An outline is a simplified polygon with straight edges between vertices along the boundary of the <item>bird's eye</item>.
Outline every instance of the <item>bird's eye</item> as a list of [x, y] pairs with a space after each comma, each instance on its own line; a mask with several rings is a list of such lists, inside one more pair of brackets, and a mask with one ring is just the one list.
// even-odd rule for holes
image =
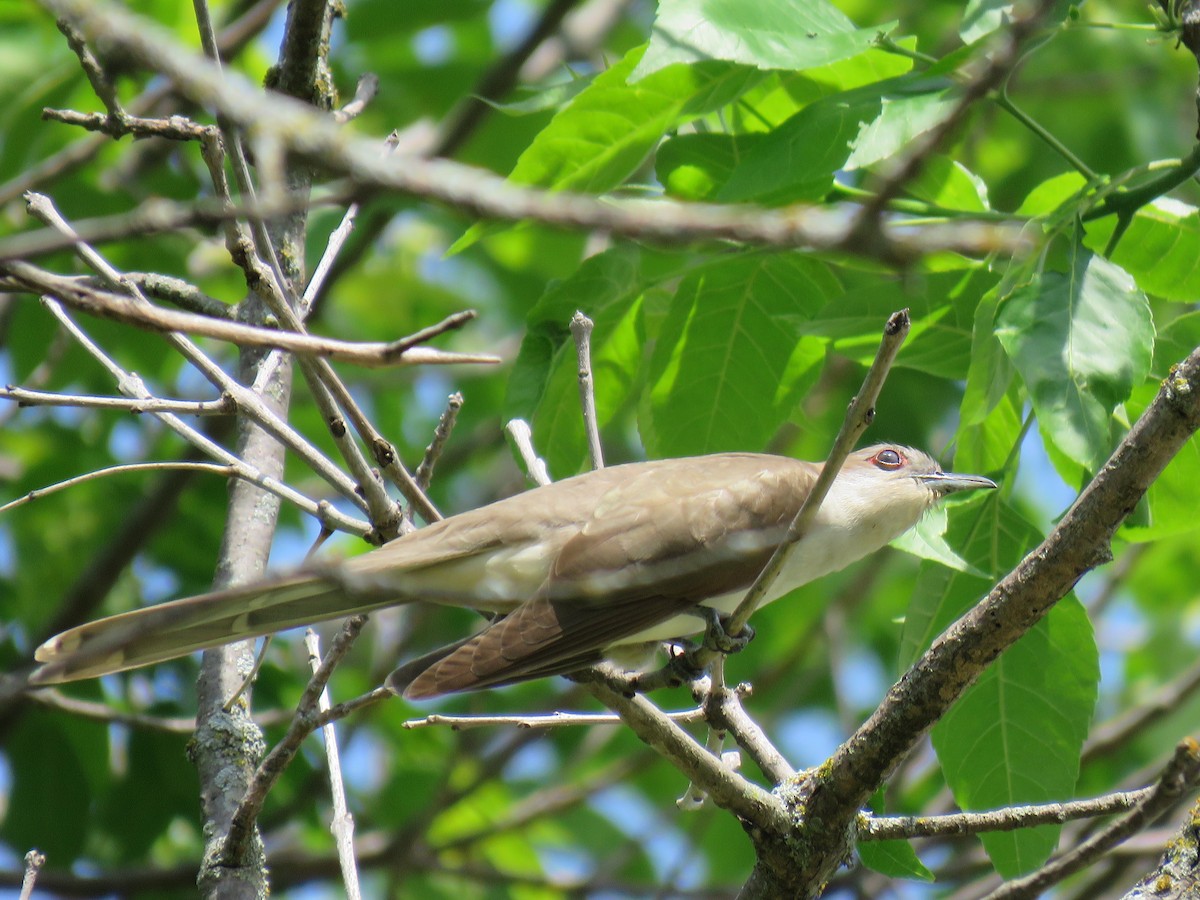
[[906, 464], [907, 461], [904, 456], [897, 451], [889, 448], [880, 451], [871, 458], [871, 461], [878, 467], [884, 470], [892, 471], [897, 470]]

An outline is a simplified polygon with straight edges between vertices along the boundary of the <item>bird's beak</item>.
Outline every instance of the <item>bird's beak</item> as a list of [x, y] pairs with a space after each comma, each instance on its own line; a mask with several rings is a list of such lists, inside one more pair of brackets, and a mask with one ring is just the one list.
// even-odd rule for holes
[[936, 472], [938, 473], [924, 474], [915, 476], [916, 480], [939, 495], [945, 495], [957, 492], [980, 489], [996, 489], [998, 484], [983, 476]]

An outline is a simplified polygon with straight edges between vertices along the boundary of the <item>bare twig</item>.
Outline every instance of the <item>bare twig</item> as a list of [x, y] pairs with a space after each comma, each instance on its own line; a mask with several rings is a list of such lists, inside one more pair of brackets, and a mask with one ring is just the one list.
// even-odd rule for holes
[[15, 401], [19, 407], [32, 407], [41, 406], [106, 409], [124, 411], [134, 414], [167, 412], [189, 415], [203, 416], [232, 414], [236, 409], [236, 405], [228, 395], [217, 400], [206, 401], [169, 400], [156, 398], [148, 399], [138, 399], [67, 394], [35, 390], [10, 385], [0, 387], [0, 398]]
[[31, 490], [21, 497], [0, 506], [0, 514], [57, 492], [90, 481], [114, 475], [135, 472], [177, 470], [210, 472], [228, 477], [238, 474], [232, 466], [209, 463], [191, 462], [164, 462], [121, 464], [103, 468], [70, 478], [43, 488]]
[[892, 314], [885, 325], [880, 347], [859, 391], [852, 401], [818, 479], [789, 527], [785, 540], [774, 554], [729, 619], [728, 628], [732, 634], [739, 634], [782, 568], [784, 561], [791, 552], [804, 553], [804, 546], [797, 546], [810, 529], [829, 489], [849, 454], [874, 417], [875, 404], [895, 358], [908, 333], [910, 324], [908, 310], [904, 309]]
[[738, 746], [743, 749], [773, 784], [778, 785], [795, 775], [795, 770], [775, 747], [760, 726], [746, 713], [741, 700], [750, 693], [750, 685], [741, 684], [732, 689], [722, 684], [718, 686], [714, 684], [706, 694], [704, 706], [706, 720], [731, 733]]
[[1200, 745], [1190, 738], [1180, 743], [1156, 785], [1152, 787], [1128, 813], [1068, 852], [1030, 875], [1007, 882], [987, 896], [986, 900], [1031, 900], [1041, 895], [1046, 889], [1090, 864], [1110, 849], [1158, 818], [1180, 797], [1200, 783]]
[[46, 861], [45, 855], [35, 849], [32, 849], [25, 854], [24, 861], [25, 866], [18, 900], [30, 900], [40, 870]]
[[458, 391], [449, 395], [446, 407], [441, 415], [432, 440], [425, 450], [423, 458], [414, 475], [415, 481], [422, 490], [427, 489], [431, 481], [434, 468], [451, 434], [464, 401], [463, 395]]
[[[26, 692], [22, 695], [42, 705], [90, 720], [142, 729], [187, 735], [192, 734], [195, 728], [195, 719], [186, 717], [166, 717], [134, 712], [126, 712], [113, 708], [111, 704], [88, 701], [69, 696], [54, 688], [44, 688]], [[284, 724], [291, 716], [286, 710], [273, 710], [255, 716], [255, 721], [262, 727]]]
[[193, 285], [181, 279], [157, 273], [143, 273], [125, 272], [124, 279], [140, 287], [146, 294], [168, 302], [184, 310], [217, 319], [236, 319], [236, 308], [205, 294]]
[[145, 330], [168, 334], [175, 332], [225, 340], [246, 347], [281, 348], [300, 355], [321, 357], [368, 367], [459, 364], [497, 364], [501, 358], [488, 354], [461, 354], [415, 346], [422, 341], [460, 326], [475, 317], [473, 310], [457, 313], [413, 335], [388, 342], [352, 342], [244, 324], [239, 322], [157, 307], [145, 301], [90, 287], [76, 279], [58, 277], [27, 264], [13, 262], [0, 265], [0, 269], [19, 279], [36, 292], [52, 294], [68, 306], [99, 317], [113, 319]]
[[530, 427], [525, 420], [518, 418], [509, 421], [504, 428], [512, 440], [524, 465], [528, 477], [538, 486], [549, 484], [551, 480], [544, 460], [538, 457], [533, 447]]
[[108, 704], [88, 701], [69, 696], [56, 689], [45, 688], [27, 692], [25, 696], [42, 705], [84, 718], [107, 723], [178, 734], [191, 734], [195, 726], [195, 718], [181, 717], [174, 718], [118, 711]]
[[175, 141], [200, 141], [215, 131], [212, 126], [198, 124], [183, 116], [172, 116], [164, 118], [135, 117], [126, 115], [115, 119], [111, 116], [94, 113], [83, 113], [67, 109], [44, 108], [41, 117], [48, 121], [54, 121], [117, 138], [130, 134], [140, 138], [154, 137]]
[[327, 711], [320, 713], [314, 717], [311, 723], [314, 729], [321, 727], [330, 722], [337, 721], [353, 713], [384, 701], [393, 700], [395, 696], [387, 687], [380, 687], [350, 700], [334, 705]]
[[[254, 200], [235, 203], [217, 198], [203, 198], [189, 203], [178, 203], [155, 197], [128, 212], [82, 220], [73, 224], [73, 233], [68, 235], [56, 229], [45, 229], [12, 235], [0, 242], [0, 260], [21, 260], [72, 247], [79, 241], [95, 244], [147, 235], [178, 232], [189, 227], [207, 225], [224, 225], [252, 215], [279, 216], [305, 209], [343, 203], [350, 192], [344, 185], [323, 192], [315, 197], [292, 194], [267, 200]], [[219, 141], [204, 141], [201, 146], [210, 148], [206, 161]], [[220, 171], [214, 164], [212, 170]]]
[[[487, 727], [508, 726], [520, 729], [547, 730], [564, 727], [572, 727], [621, 724], [620, 716], [612, 713], [570, 713], [557, 711], [546, 715], [474, 715], [456, 716], [437, 714], [405, 721], [402, 727], [409, 729], [437, 726], [444, 726], [453, 731], [459, 731]], [[673, 721], [684, 725], [704, 720], [704, 710], [698, 707], [694, 709], [663, 713]]]
[[1149, 787], [1139, 791], [1118, 792], [1087, 800], [1024, 806], [1014, 806], [987, 812], [972, 812], [927, 816], [863, 816], [858, 833], [859, 840], [868, 841], [953, 836], [1012, 830], [1048, 824], [1061, 824], [1079, 819], [1100, 817], [1126, 811], [1147, 800], [1157, 788]]
[[336, 122], [343, 124], [360, 115], [374, 98], [378, 92], [379, 84], [379, 77], [373, 73], [368, 72], [363, 74], [358, 81], [353, 99], [339, 110], [335, 111], [333, 115]]
[[[52, 154], [0, 186], [0, 206], [4, 206], [24, 193], [47, 181], [72, 171], [84, 164], [110, 143], [103, 135], [89, 135]], [[281, 0], [257, 0], [236, 19], [223, 28], [218, 37], [218, 45], [223, 58], [231, 59], [267, 25]], [[128, 114], [139, 115], [152, 109], [172, 93], [171, 85], [155, 81], [153, 86], [126, 104]]]
[[335, 720], [334, 712], [338, 707], [323, 711], [318, 709], [319, 698], [335, 668], [349, 651], [367, 621], [367, 615], [356, 615], [347, 619], [328, 652], [307, 684], [297, 705], [296, 713], [284, 737], [263, 759], [255, 771], [247, 791], [232, 818], [222, 851], [222, 858], [231, 862], [240, 859], [254, 830], [254, 824], [268, 793], [298, 751], [303, 741], [315, 730]]
[[87, 46], [83, 36], [72, 24], [59, 18], [56, 23], [59, 30], [65, 37], [69, 46], [79, 59], [82, 68], [95, 93], [107, 110], [107, 118], [114, 123], [122, 121], [126, 115], [122, 107], [113, 84], [95, 56]]
[[[329, 505], [318, 503], [261, 471], [219, 445], [172, 413], [155, 413], [157, 418], [182, 437], [211, 457], [227, 465], [236, 471], [237, 477], [250, 482], [297, 506], [323, 523], [360, 536], [366, 535], [371, 529], [366, 522], [348, 516]], [[85, 349], [108, 370], [122, 391], [132, 397], [149, 401], [154, 399], [138, 377], [122, 368], [85, 334], [55, 300], [43, 300], [46, 307]]]
[[[348, 810], [335, 729], [331, 722], [321, 728], [325, 748], [333, 806], [333, 818], [330, 827], [334, 836], [346, 894], [352, 900], [359, 900], [361, 896], [354, 845], [354, 818]], [[309, 662], [315, 677], [320, 667], [319, 637], [310, 627], [305, 633], [305, 645], [309, 655]], [[331, 707], [327, 684], [322, 690], [318, 699], [318, 709], [325, 712]]]
[[[367, 507], [364, 498], [358, 494], [349, 478], [293, 428], [267, 406], [259, 392], [247, 388], [227, 373], [185, 336], [173, 332], [167, 334], [167, 341], [221, 391], [235, 398], [240, 412], [250, 417], [284, 446], [293, 450], [316, 472], [344, 496], [362, 508]], [[82, 259], [118, 290], [124, 290], [140, 304], [152, 306], [136, 287], [122, 281], [120, 274], [90, 245], [80, 240], [47, 197], [39, 194], [28, 194], [27, 201], [31, 214], [67, 235], [74, 237], [74, 247]], [[121, 370], [95, 345], [88, 341], [92, 353], [115, 375]], [[25, 264], [15, 263], [10, 265], [31, 276], [39, 271]], [[118, 376], [118, 385], [126, 393], [128, 376]], [[138, 396], [145, 396], [143, 386]], [[176, 424], [171, 424], [172, 429], [179, 430]]]
[[590, 670], [595, 678], [588, 685], [594, 696], [607, 707], [615, 711], [639, 738], [672, 762], [690, 781], [708, 794], [717, 805], [738, 815], [751, 827], [769, 829], [771, 833], [784, 834], [791, 828], [781, 799], [751, 783], [713, 755], [675, 723], [671, 721], [642, 694], [627, 695], [607, 684], [604, 665]]
[[105, 39], [173, 80], [192, 100], [215, 109], [243, 127], [274, 136], [290, 150], [333, 170], [350, 175], [364, 190], [393, 190], [433, 199], [482, 216], [512, 220], [529, 218], [561, 226], [598, 229], [627, 236], [671, 242], [721, 238], [780, 246], [801, 246], [892, 259], [909, 259], [942, 249], [970, 253], [1016, 250], [1023, 244], [1018, 230], [1003, 225], [958, 221], [949, 226], [906, 230], [889, 224], [870, 236], [856, 234], [842, 211], [814, 208], [769, 210], [662, 201], [619, 201], [520, 187], [489, 173], [442, 159], [405, 158], [401, 166], [396, 160], [380, 160], [372, 142], [348, 138], [328, 116], [278, 96], [265, 103], [261, 91], [233, 73], [223, 73], [210, 63], [183, 49], [170, 34], [111, 5], [90, 0], [43, 0], [57, 15], [69, 17], [88, 37]]
[[[355, 226], [361, 206], [358, 202], [352, 202], [344, 212], [342, 220], [330, 235], [325, 249], [296, 306], [297, 315], [302, 321], [307, 319], [320, 293], [333, 266]], [[377, 87], [378, 80], [373, 76], [364, 76], [359, 83], [359, 92], [364, 91], [364, 83], [373, 89]], [[395, 151], [395, 143], [393, 136], [389, 136], [384, 145], [384, 154], [388, 155]], [[368, 77], [375, 80], [368, 83]]]
[[604, 468], [603, 451], [600, 439], [596, 411], [591, 360], [590, 339], [594, 323], [582, 311], [576, 311], [568, 324], [576, 346], [578, 366], [578, 380], [584, 426], [592, 470]]
[[[803, 538], [811, 527], [820, 506], [845, 460], [874, 416], [874, 405], [893, 361], [909, 330], [908, 310], [902, 310], [892, 314], [885, 326], [881, 345], [858, 393], [852, 401], [817, 481], [790, 525], [783, 541], [771, 557], [725, 624], [725, 630], [732, 635], [739, 635], [769, 587], [781, 570], [789, 553], [805, 553]], [[656, 672], [636, 677], [636, 688], [640, 691], [650, 691], [671, 683], [676, 676], [670, 666]], [[688, 651], [691, 666], [699, 670], [708, 669], [718, 657], [718, 651], [702, 646]]]

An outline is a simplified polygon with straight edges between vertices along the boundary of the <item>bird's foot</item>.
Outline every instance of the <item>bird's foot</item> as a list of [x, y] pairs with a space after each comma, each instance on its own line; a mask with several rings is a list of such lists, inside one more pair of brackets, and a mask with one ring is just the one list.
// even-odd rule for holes
[[707, 674], [708, 664], [703, 651], [727, 655], [741, 651], [754, 638], [754, 630], [748, 625], [736, 636], [727, 632], [716, 610], [703, 609], [699, 612], [706, 619], [706, 629], [703, 637], [699, 643], [688, 641], [678, 642], [667, 663], [657, 671], [635, 677], [632, 681], [633, 691], [645, 692], [666, 686], [674, 687], [695, 682]]
[[722, 619], [716, 610], [704, 609], [703, 614], [707, 621], [703, 642], [704, 649], [727, 655], [739, 652], [745, 648], [755, 636], [754, 628], [746, 624], [739, 634], [732, 635], [725, 629]]

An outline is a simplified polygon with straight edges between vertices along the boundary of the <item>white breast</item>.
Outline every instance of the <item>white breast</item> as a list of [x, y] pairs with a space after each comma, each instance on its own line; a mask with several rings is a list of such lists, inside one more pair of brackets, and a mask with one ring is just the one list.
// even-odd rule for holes
[[[892, 502], [885, 505], [863, 502], [862, 498], [871, 496], [839, 476], [822, 505], [812, 528], [802, 540], [793, 546], [779, 575], [768, 589], [760, 606], [774, 601], [800, 586], [832, 572], [838, 571], [887, 544], [916, 524], [928, 506], [930, 493], [913, 482], [914, 491], [893, 492]], [[706, 624], [701, 616], [682, 614], [630, 638], [628, 642], [664, 641], [701, 632]], [[731, 614], [746, 594], [744, 589], [704, 600], [702, 605], [718, 610], [723, 615]]]

